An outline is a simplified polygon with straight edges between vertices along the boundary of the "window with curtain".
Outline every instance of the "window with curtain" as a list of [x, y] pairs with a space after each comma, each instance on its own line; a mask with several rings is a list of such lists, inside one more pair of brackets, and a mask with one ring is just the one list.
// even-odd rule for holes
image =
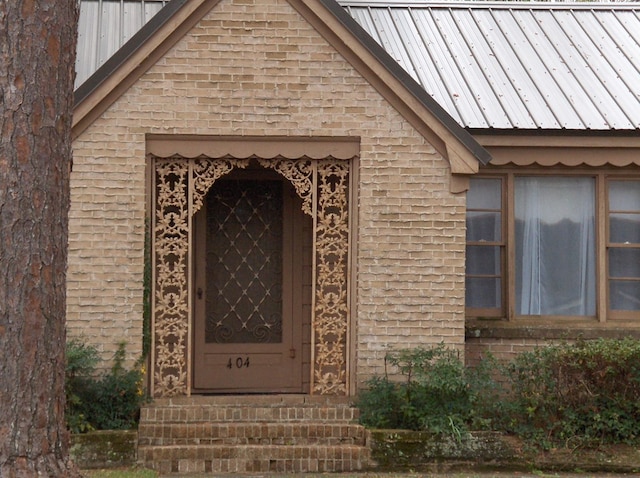
[[466, 314], [471, 317], [572, 317], [595, 318], [605, 310], [608, 318], [639, 318], [640, 304], [640, 179], [597, 173], [590, 175], [524, 175], [514, 171], [485, 177], [472, 177], [467, 197]]
[[595, 183], [594, 178], [516, 177], [514, 187], [515, 211], [515, 242], [516, 256], [515, 279], [516, 309], [518, 315], [565, 315], [594, 316], [596, 311], [595, 250]]

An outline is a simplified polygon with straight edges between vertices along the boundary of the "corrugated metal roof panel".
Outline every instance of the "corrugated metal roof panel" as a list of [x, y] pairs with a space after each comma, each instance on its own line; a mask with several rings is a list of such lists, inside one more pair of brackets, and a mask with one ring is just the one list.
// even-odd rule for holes
[[78, 32], [78, 43], [76, 65], [76, 87], [80, 85], [90, 76], [166, 4], [169, 0], [82, 0], [80, 6], [80, 14]]
[[594, 4], [486, 2], [432, 3], [417, 1], [403, 3], [380, 0], [346, 0], [340, 3], [407, 71], [439, 103], [464, 126], [472, 129], [573, 130], [639, 130], [640, 125], [640, 4]]
[[[462, 126], [473, 129], [520, 130], [608, 130], [635, 131], [640, 129], [640, 3], [579, 4], [512, 2], [452, 2], [430, 3], [419, 0], [403, 3], [384, 0], [345, 0], [340, 3], [360, 25]], [[76, 87], [81, 84], [164, 6], [169, 0], [82, 0], [80, 13]]]

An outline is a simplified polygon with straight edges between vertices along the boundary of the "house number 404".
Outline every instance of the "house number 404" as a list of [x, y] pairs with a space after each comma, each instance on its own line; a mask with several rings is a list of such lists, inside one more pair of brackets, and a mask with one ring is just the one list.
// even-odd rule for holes
[[228, 369], [239, 368], [237, 369], [244, 368], [248, 368], [250, 364], [249, 357], [241, 358], [243, 357], [238, 357], [234, 360], [233, 358], [229, 358], [229, 359], [226, 366]]

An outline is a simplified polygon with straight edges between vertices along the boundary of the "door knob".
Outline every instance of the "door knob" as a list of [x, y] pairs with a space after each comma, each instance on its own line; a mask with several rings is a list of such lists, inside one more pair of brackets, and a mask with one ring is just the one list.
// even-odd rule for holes
[[197, 297], [198, 299], [202, 299], [203, 292], [202, 288], [198, 287], [197, 290]]

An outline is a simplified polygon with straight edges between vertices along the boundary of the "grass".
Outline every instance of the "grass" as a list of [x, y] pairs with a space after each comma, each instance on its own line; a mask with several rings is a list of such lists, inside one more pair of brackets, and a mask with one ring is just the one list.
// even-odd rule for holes
[[[539, 471], [527, 472], [465, 473], [461, 472], [445, 473], [416, 473], [412, 472], [398, 473], [373, 472], [361, 473], [340, 473], [333, 475], [337, 478], [595, 478], [599, 477], [606, 478], [622, 477], [627, 475], [606, 474], [558, 473], [547, 473]], [[155, 471], [133, 467], [129, 468], [102, 470], [84, 470], [84, 477], [89, 478], [159, 478]], [[324, 478], [331, 477], [331, 474], [308, 473], [310, 474], [291, 474], [287, 475], [271, 474], [271, 478]], [[212, 478], [217, 475], [211, 474]]]
[[89, 470], [83, 471], [85, 477], [88, 478], [157, 478], [158, 474], [154, 471], [145, 469], [133, 468], [127, 468], [125, 469], [93, 470]]

